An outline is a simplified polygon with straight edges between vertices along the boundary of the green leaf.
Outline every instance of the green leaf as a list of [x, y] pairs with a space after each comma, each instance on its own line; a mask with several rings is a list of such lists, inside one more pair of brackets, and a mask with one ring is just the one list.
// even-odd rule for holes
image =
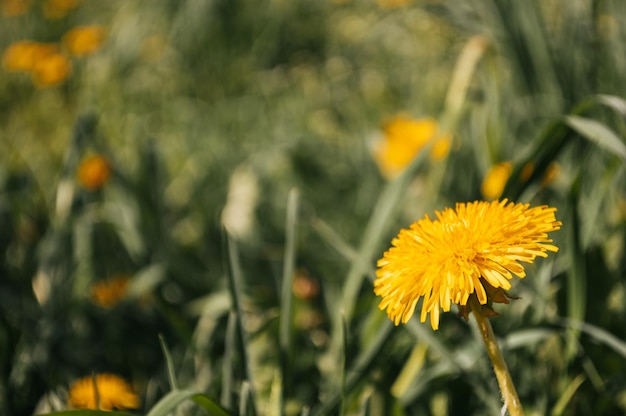
[[600, 122], [590, 119], [578, 116], [571, 115], [565, 117], [566, 124], [582, 136], [586, 138], [600, 147], [614, 154], [626, 162], [626, 145], [613, 130], [610, 129]]
[[598, 102], [607, 106], [624, 116], [626, 116], [626, 101], [620, 97], [611, 95], [598, 95], [597, 98]]
[[200, 393], [187, 390], [175, 390], [177, 391], [172, 391], [165, 396], [150, 410], [146, 416], [166, 416], [184, 401], [191, 400], [197, 404], [206, 411], [210, 416], [229, 416], [229, 412], [220, 406], [208, 397]]

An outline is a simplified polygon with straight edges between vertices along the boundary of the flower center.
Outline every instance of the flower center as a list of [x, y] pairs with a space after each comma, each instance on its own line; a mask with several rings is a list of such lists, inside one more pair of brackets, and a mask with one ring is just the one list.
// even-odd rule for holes
[[453, 257], [458, 261], [468, 262], [473, 261], [476, 255], [476, 250], [466, 247], [464, 248], [457, 248], [454, 252]]

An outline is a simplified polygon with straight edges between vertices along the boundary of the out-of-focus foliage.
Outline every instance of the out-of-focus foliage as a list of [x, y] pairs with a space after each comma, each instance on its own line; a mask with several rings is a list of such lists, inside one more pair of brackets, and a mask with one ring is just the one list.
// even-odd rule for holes
[[[553, 236], [560, 251], [550, 259], [539, 259], [511, 292], [521, 298], [496, 310], [502, 314], [492, 321], [527, 414], [614, 414], [626, 411], [626, 286], [626, 203], [624, 169], [626, 158], [626, 4], [621, 0], [450, 0], [184, 1], [0, 0], [0, 415], [65, 412], [69, 386], [76, 380], [97, 373], [114, 373], [129, 381], [141, 399], [140, 413], [164, 415], [178, 406], [184, 414], [298, 414], [497, 414], [502, 404], [474, 324], [444, 313], [437, 334], [416, 319], [396, 329], [380, 310], [371, 285], [375, 264], [397, 231], [436, 209], [482, 198], [483, 182], [495, 165], [508, 163], [487, 196], [555, 206], [563, 228]], [[449, 153], [442, 161], [420, 155], [395, 180], [378, 171], [376, 149], [383, 140], [385, 123], [400, 117], [431, 120], [440, 129], [434, 137], [451, 137]]]

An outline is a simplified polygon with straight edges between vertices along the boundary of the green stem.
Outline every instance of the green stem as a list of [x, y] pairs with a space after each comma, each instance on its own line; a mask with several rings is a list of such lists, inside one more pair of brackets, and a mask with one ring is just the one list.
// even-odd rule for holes
[[476, 320], [489, 357], [493, 365], [494, 370], [504, 402], [511, 416], [523, 416], [524, 412], [514, 385], [489, 321], [483, 313], [482, 308], [474, 293], [470, 298], [469, 301]]

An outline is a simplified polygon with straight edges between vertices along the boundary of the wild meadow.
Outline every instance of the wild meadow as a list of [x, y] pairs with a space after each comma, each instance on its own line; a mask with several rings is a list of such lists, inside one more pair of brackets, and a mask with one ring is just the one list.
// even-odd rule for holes
[[374, 415], [614, 415], [626, 413], [626, 4], [623, 0], [135, 0], [0, 0], [0, 415], [121, 415]]

